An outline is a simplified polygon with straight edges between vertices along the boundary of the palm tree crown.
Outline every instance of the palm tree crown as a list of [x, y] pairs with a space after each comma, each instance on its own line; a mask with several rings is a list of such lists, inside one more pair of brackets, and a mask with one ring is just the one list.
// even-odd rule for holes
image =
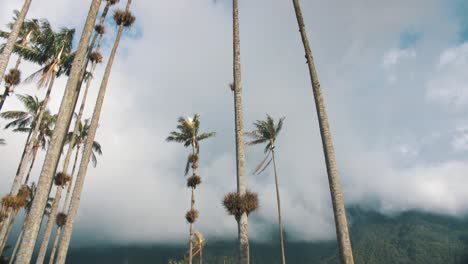
[[267, 114], [266, 120], [257, 120], [254, 124], [256, 129], [252, 132], [248, 132], [245, 134], [253, 140], [246, 143], [249, 145], [253, 145], [262, 144], [268, 142], [265, 148], [264, 152], [267, 153], [272, 147], [273, 149], [277, 137], [282, 128], [285, 117], [281, 118], [276, 125], [274, 120], [271, 116]]
[[245, 134], [253, 140], [246, 143], [249, 145], [256, 145], [260, 144], [267, 143], [265, 147], [264, 152], [266, 155], [265, 159], [258, 165], [254, 173], [261, 173], [271, 163], [271, 159], [267, 162], [265, 166], [263, 166], [268, 158], [271, 151], [275, 146], [276, 139], [283, 126], [283, 124], [285, 117], [280, 118], [276, 125], [274, 120], [271, 116], [267, 114], [266, 120], [257, 120], [254, 124], [256, 129], [252, 132], [248, 132]]
[[29, 47], [27, 46], [15, 45], [15, 53], [30, 61], [38, 64], [43, 67], [25, 80], [30, 81], [41, 75], [38, 86], [42, 87], [46, 85], [54, 73], [56, 71], [57, 77], [64, 73], [68, 75], [75, 54], [72, 50], [72, 43], [75, 31], [75, 29], [63, 28], [56, 33], [52, 28], [49, 22], [45, 20], [41, 22], [41, 32], [33, 45]]
[[[73, 146], [70, 147], [74, 148], [77, 146], [81, 146], [87, 140], [89, 132], [90, 126], [90, 119], [86, 119], [83, 124], [80, 120], [78, 127], [78, 129], [75, 140], [75, 141]], [[96, 141], [94, 141], [92, 147], [93, 151], [91, 156], [92, 158], [93, 165], [95, 168], [97, 164], [97, 160], [96, 153], [99, 155], [102, 155], [102, 149], [100, 144]], [[73, 134], [73, 132], [69, 132], [66, 138], [66, 142], [68, 145], [71, 141]]]
[[178, 131], [174, 131], [170, 132], [170, 136], [167, 137], [166, 141], [170, 142], [174, 142], [183, 143], [185, 147], [189, 147], [190, 145], [194, 144], [198, 154], [199, 150], [199, 146], [198, 142], [211, 137], [215, 136], [216, 132], [207, 132], [199, 134], [200, 117], [197, 113], [192, 117], [179, 117], [178, 122], [179, 123], [177, 127]]
[[[40, 21], [37, 19], [26, 19], [23, 23], [19, 32], [18, 36], [19, 40], [18, 39], [17, 44], [24, 45], [31, 42], [35, 42], [40, 33]], [[7, 24], [8, 29], [13, 30], [14, 25], [18, 18], [20, 12], [18, 10], [14, 10], [14, 15], [11, 22]], [[9, 38], [10, 32], [0, 30], [0, 38]], [[5, 44], [0, 45], [0, 51], [2, 50]]]
[[25, 108], [25, 111], [8, 111], [0, 113], [0, 117], [10, 120], [14, 120], [5, 125], [5, 130], [12, 127], [17, 128], [21, 128], [34, 127], [35, 121], [39, 113], [38, 112], [42, 105], [42, 101], [40, 101], [36, 96], [26, 95], [17, 95], [18, 98], [22, 103]]

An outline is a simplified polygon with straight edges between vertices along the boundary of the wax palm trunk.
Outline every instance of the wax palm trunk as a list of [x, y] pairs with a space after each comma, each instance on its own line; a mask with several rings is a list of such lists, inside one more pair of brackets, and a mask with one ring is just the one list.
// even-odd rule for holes
[[278, 216], [279, 226], [280, 242], [281, 246], [282, 262], [284, 264], [286, 264], [285, 253], [284, 245], [283, 230], [282, 220], [281, 211], [279, 188], [276, 164], [276, 160], [274, 146], [273, 146], [271, 151], [272, 153], [272, 157], [274, 169], [275, 180], [275, 184], [277, 200]]
[[[48, 246], [49, 241], [53, 230], [55, 219], [60, 202], [61, 197], [63, 189], [63, 186], [57, 186], [55, 196], [50, 211], [50, 215], [48, 218], [42, 239], [37, 259], [35, 264], [42, 264], [45, 258]], [[71, 173], [71, 177], [73, 177], [76, 165], [78, 158], [80, 149], [78, 145], [77, 148], [73, 168]], [[70, 159], [66, 157], [64, 163], [62, 172], [65, 173], [67, 172]], [[69, 145], [69, 149], [73, 149], [73, 145]], [[69, 185], [70, 187], [72, 183], [70, 179]], [[59, 233], [59, 229], [57, 229], [57, 233]]]
[[32, 0], [25, 0], [22, 8], [14, 25], [12, 30], [9, 35], [8, 39], [3, 51], [0, 55], [0, 84], [1, 84], [11, 55], [13, 51], [14, 46], [16, 42], [23, 23], [30, 6]]
[[[189, 264], [192, 264], [193, 260], [193, 245], [192, 240], [194, 232], [193, 231], [193, 224], [191, 221], [189, 231]], [[191, 211], [194, 211], [195, 209], [194, 204], [195, 206], [195, 187], [192, 186], [191, 189]], [[192, 155], [197, 155], [196, 147], [195, 146], [195, 138], [192, 138]], [[197, 171], [195, 166], [192, 166], [193, 171], [193, 175], [197, 175]]]
[[[233, 54], [234, 58], [233, 62], [234, 88], [235, 122], [236, 148], [237, 187], [239, 195], [245, 195], [247, 186], [245, 171], [245, 148], [244, 141], [243, 122], [242, 99], [241, 74], [240, 53], [240, 38], [239, 27], [238, 4], [238, 0], [233, 0]], [[250, 263], [248, 231], [248, 218], [247, 213], [243, 213], [238, 220], [238, 231], [240, 251], [239, 259], [241, 264]]]
[[322, 141], [331, 195], [335, 221], [340, 257], [342, 263], [350, 264], [354, 263], [346, 216], [344, 204], [335, 157], [331, 133], [327, 116], [325, 106], [321, 92], [320, 85], [314, 63], [314, 61], [305, 29], [305, 25], [300, 6], [299, 0], [293, 0], [293, 3], [307, 59], [317, 113]]
[[[63, 229], [63, 233], [58, 252], [56, 263], [59, 264], [65, 264], [66, 256], [68, 250], [71, 238], [74, 222], [78, 211], [79, 203], [90, 158], [93, 150], [92, 148], [98, 125], [108, 82], [118, 46], [124, 29], [124, 25], [120, 23], [117, 35], [108, 61], [95, 105], [87, 139], [85, 145], [78, 173], [77, 175], [74, 189], [70, 203], [70, 207], [68, 211], [68, 217], [65, 225]], [[126, 10], [128, 13], [132, 0], [128, 0]]]
[[82, 68], [90, 38], [94, 27], [101, 2], [100, 0], [92, 0], [81, 38], [76, 53], [59, 111], [54, 130], [39, 179], [37, 192], [31, 208], [30, 217], [27, 218], [23, 241], [21, 244], [16, 264], [26, 264], [30, 262], [39, 230], [43, 212], [47, 202], [48, 196], [57, 165], [62, 149], [65, 136], [68, 130], [74, 109], [74, 102], [77, 97], [77, 85], [81, 78]]
[[[49, 82], [48, 89], [40, 109], [39, 111], [39, 115], [35, 123], [33, 131], [23, 159], [20, 162], [20, 167], [17, 174], [14, 179], [10, 193], [11, 195], [16, 195], [20, 189], [22, 184], [23, 177], [28, 167], [30, 160], [34, 157], [33, 152], [36, 140], [38, 140], [39, 136], [39, 131], [45, 111], [55, 79], [55, 73], [53, 73]], [[0, 230], [0, 254], [2, 253], [8, 237], [8, 226], [11, 224], [6, 224], [14, 221], [14, 216], [12, 216], [12, 212], [10, 208], [7, 212], [7, 216], [6, 221]]]

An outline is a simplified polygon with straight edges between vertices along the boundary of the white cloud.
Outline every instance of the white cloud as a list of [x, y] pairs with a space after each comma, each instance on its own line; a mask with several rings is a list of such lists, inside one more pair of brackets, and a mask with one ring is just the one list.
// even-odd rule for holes
[[399, 64], [402, 60], [414, 58], [416, 57], [416, 53], [415, 49], [410, 48], [408, 49], [395, 49], [388, 51], [384, 56], [383, 61], [383, 65], [386, 69], [387, 68], [393, 67]]
[[468, 150], [468, 128], [465, 124], [465, 126], [459, 126], [455, 131], [452, 138], [451, 145], [454, 151], [464, 151]]
[[458, 110], [467, 106], [468, 102], [468, 42], [467, 42], [455, 47], [446, 49], [441, 53], [436, 70], [432, 78], [428, 81], [427, 88], [427, 96], [429, 100], [439, 103], [449, 109]]

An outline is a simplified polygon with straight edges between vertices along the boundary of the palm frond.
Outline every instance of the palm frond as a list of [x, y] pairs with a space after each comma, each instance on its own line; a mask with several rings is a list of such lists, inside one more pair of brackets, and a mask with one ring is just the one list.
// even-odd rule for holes
[[92, 147], [93, 151], [100, 155], [102, 155], [102, 149], [100, 143], [99, 143], [96, 141], [94, 141]]
[[265, 158], [258, 164], [253, 173], [254, 174], [256, 174], [262, 167], [265, 163], [269, 157], [270, 156], [270, 152], [268, 152], [265, 156]]
[[201, 141], [208, 138], [212, 137], [216, 135], [216, 132], [207, 132], [203, 133], [199, 135], [196, 137], [197, 141]]
[[184, 175], [187, 175], [188, 174], [191, 162], [191, 158], [190, 160], [191, 155], [189, 155], [187, 159], [185, 168], [184, 173]]
[[271, 158], [268, 162], [263, 168], [263, 169], [260, 170], [257, 174], [257, 175], [260, 174], [269, 166], [273, 159]]

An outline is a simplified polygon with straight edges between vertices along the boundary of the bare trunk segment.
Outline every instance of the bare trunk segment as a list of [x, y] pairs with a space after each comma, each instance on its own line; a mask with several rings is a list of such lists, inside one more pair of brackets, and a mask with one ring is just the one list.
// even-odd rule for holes
[[314, 61], [305, 28], [305, 24], [299, 2], [299, 0], [293, 0], [293, 2], [301, 36], [305, 51], [310, 75], [318, 119], [328, 177], [332, 203], [334, 213], [337, 237], [338, 241], [341, 263], [346, 264], [353, 264], [354, 262], [347, 221], [344, 204], [338, 172], [336, 164], [335, 156], [331, 133], [319, 81], [315, 66]]
[[275, 184], [276, 190], [278, 214], [279, 230], [281, 247], [282, 261], [283, 264], [286, 264], [284, 244], [283, 231], [282, 219], [281, 210], [280, 200], [279, 187], [277, 174], [277, 170], [276, 163], [274, 145], [272, 150], [272, 156], [274, 168]]
[[[233, 0], [233, 63], [234, 93], [235, 115], [236, 155], [237, 185], [237, 190], [240, 195], [244, 195], [247, 189], [247, 185], [245, 171], [245, 150], [243, 126], [242, 95], [241, 74], [240, 51], [239, 15], [238, 14], [238, 0]], [[240, 250], [239, 261], [242, 264], [249, 264], [250, 262], [248, 231], [248, 216], [244, 212], [238, 220], [239, 250]]]

